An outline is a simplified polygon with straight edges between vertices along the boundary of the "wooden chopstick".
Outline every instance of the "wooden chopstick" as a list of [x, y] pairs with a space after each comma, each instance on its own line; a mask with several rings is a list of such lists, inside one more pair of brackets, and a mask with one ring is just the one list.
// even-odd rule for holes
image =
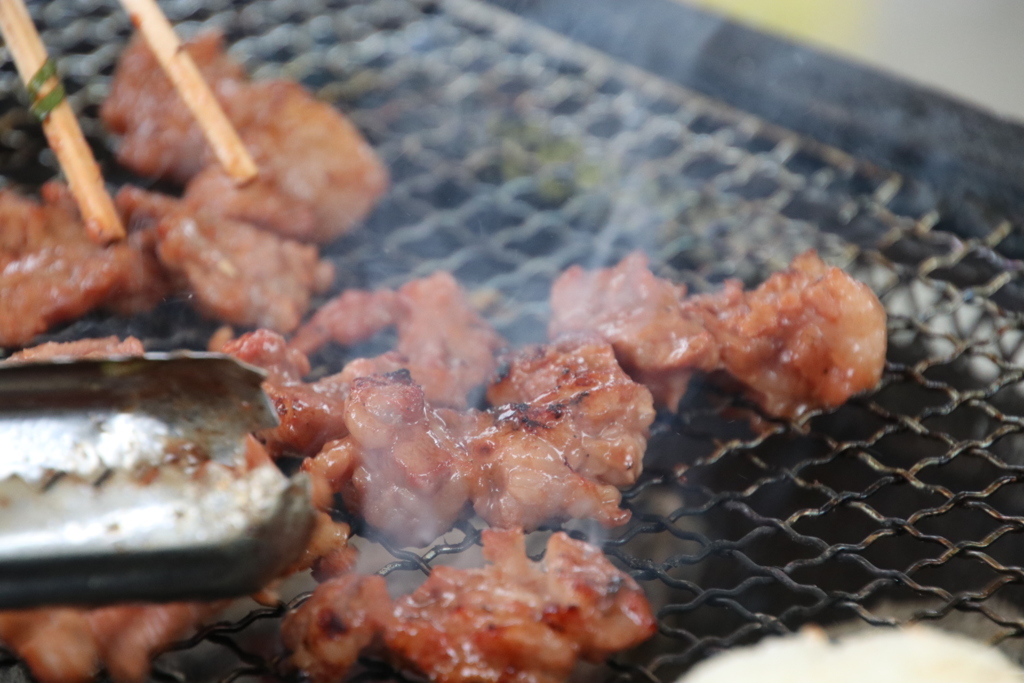
[[32, 101], [32, 110], [40, 120], [49, 144], [57, 158], [79, 207], [85, 227], [93, 240], [103, 244], [125, 237], [125, 231], [111, 199], [105, 188], [101, 172], [87, 143], [73, 111], [64, 97], [64, 91], [23, 0], [0, 0], [0, 28], [21, 77], [29, 90]]
[[172, 26], [155, 0], [119, 0], [128, 13], [134, 26], [141, 32], [157, 59], [197, 121], [215, 155], [227, 174], [240, 185], [254, 178], [258, 172], [257, 167], [190, 56], [182, 46]]

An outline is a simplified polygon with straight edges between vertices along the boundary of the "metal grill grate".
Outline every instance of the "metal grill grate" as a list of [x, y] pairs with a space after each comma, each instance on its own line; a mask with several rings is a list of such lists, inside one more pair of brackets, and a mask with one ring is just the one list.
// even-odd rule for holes
[[[349, 113], [390, 165], [396, 185], [362, 229], [326, 250], [339, 272], [337, 288], [392, 286], [441, 268], [456, 273], [501, 332], [516, 344], [543, 339], [549, 283], [568, 265], [607, 266], [638, 247], [651, 253], [656, 271], [703, 292], [734, 276], [753, 286], [809, 246], [876, 288], [889, 312], [889, 363], [881, 389], [838, 410], [754, 435], [745, 417], [726, 418], [737, 399], [695, 383], [678, 414], [657, 421], [643, 479], [624, 496], [635, 518], [608, 536], [582, 523], [572, 533], [599, 543], [641, 582], [659, 613], [659, 634], [652, 642], [587, 675], [587, 680], [667, 681], [712, 652], [814, 622], [831, 623], [856, 618], [875, 625], [916, 619], [963, 622], [1017, 656], [1024, 650], [1024, 543], [1024, 438], [1022, 288], [1019, 235], [997, 217], [977, 216], [971, 240], [951, 233], [930, 189], [651, 77], [473, 0], [271, 0], [252, 2], [169, 0], [161, 4], [186, 34], [212, 25], [226, 30], [234, 54], [258, 76], [281, 75], [300, 81]], [[111, 161], [95, 114], [129, 27], [113, 1], [52, 0], [32, 8], [112, 183], [129, 179]], [[275, 628], [284, 608], [254, 610], [205, 631], [156, 660], [158, 680], [231, 680], [279, 673]], [[104, 334], [135, 334], [152, 348], [203, 347], [214, 327], [177, 300], [130, 321], [92, 316], [49, 335], [59, 340]], [[16, 95], [20, 86], [9, 63], [0, 77], [0, 175], [30, 187], [53, 174], [56, 165]], [[407, 552], [363, 540], [365, 562], [400, 583], [416, 582], [436, 562], [466, 562], [479, 538], [467, 525], [427, 551]], [[318, 372], [335, 371], [346, 358], [335, 349], [313, 358]], [[370, 661], [358, 680], [404, 680]], [[17, 675], [11, 659], [0, 670]], [[374, 343], [351, 353], [375, 353]]]

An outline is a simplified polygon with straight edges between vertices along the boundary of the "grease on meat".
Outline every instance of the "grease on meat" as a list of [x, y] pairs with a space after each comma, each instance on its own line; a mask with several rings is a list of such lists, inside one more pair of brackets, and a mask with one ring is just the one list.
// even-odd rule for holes
[[625, 370], [650, 388], [658, 403], [675, 408], [694, 372], [724, 370], [742, 383], [751, 398], [770, 414], [796, 418], [810, 410], [838, 406], [855, 393], [873, 388], [879, 381], [884, 364], [886, 344], [885, 311], [872, 291], [839, 269], [825, 265], [812, 251], [797, 257], [788, 270], [775, 274], [754, 291], [744, 292], [739, 282], [729, 281], [722, 292], [685, 298], [685, 289], [650, 274], [645, 256], [636, 252], [612, 268], [588, 273], [577, 267], [569, 269], [553, 284], [551, 334], [573, 331], [595, 332], [611, 343]]
[[295, 663], [317, 683], [341, 679], [363, 649], [379, 650], [396, 665], [412, 668], [440, 683], [467, 683], [477, 681], [532, 683], [557, 683], [567, 679], [579, 658], [599, 663], [613, 653], [640, 644], [655, 632], [655, 623], [644, 594], [632, 578], [613, 567], [600, 550], [560, 532], [550, 537], [543, 562], [533, 562], [526, 556], [522, 531], [483, 531], [484, 557], [490, 564], [479, 569], [434, 568], [424, 585], [391, 604], [381, 577], [345, 577], [324, 583], [300, 609], [285, 618], [283, 637]]
[[341, 680], [361, 654], [379, 649], [385, 624], [391, 620], [392, 603], [383, 577], [348, 574], [325, 582], [316, 588], [313, 597], [300, 608], [288, 615], [282, 628], [282, 637], [286, 647], [292, 652], [291, 658], [292, 664], [304, 672], [316, 683]]
[[647, 386], [659, 403], [674, 406], [683, 394], [693, 372], [714, 370], [719, 361], [717, 344], [700, 320], [680, 310], [680, 302], [686, 294], [686, 287], [655, 276], [648, 268], [646, 256], [636, 251], [614, 267], [589, 273], [576, 265], [568, 269], [553, 283], [551, 294], [552, 317], [549, 330], [552, 337], [571, 332], [589, 332], [597, 334], [611, 344], [623, 369], [639, 382]]

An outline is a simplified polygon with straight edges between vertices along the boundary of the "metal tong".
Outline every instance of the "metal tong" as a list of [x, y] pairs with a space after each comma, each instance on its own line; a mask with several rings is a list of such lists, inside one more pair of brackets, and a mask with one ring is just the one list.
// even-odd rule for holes
[[186, 352], [125, 358], [0, 365], [0, 610], [41, 605], [224, 598], [256, 592], [299, 557], [309, 540], [314, 520], [308, 481], [303, 477], [289, 479], [273, 466], [248, 467], [246, 463], [247, 434], [277, 424], [276, 414], [260, 387], [264, 373], [227, 356]]

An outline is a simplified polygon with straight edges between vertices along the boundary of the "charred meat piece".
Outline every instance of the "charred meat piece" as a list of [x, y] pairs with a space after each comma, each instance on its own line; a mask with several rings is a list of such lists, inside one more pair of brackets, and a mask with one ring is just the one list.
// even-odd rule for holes
[[[347, 506], [398, 543], [423, 545], [445, 531], [465, 512], [467, 502], [491, 526], [535, 528], [548, 521], [590, 517], [609, 527], [627, 522], [630, 513], [619, 508], [621, 495], [617, 487], [635, 482], [654, 413], [650, 393], [627, 377], [618, 367], [608, 344], [586, 339], [575, 339], [524, 351], [510, 358], [506, 375], [493, 395], [529, 399], [481, 411], [435, 408], [406, 371], [355, 379], [343, 413], [349, 435], [332, 443], [302, 467], [314, 477], [318, 505], [329, 506], [333, 493], [342, 493]], [[536, 372], [535, 380], [525, 379], [528, 372]]]
[[551, 334], [585, 331], [596, 333], [611, 343], [622, 366], [632, 377], [648, 386], [659, 403], [675, 409], [693, 372], [723, 370], [742, 383], [750, 397], [772, 415], [796, 418], [810, 410], [838, 406], [852, 395], [876, 386], [884, 365], [886, 343], [885, 312], [873, 291], [837, 268], [827, 266], [811, 251], [796, 258], [789, 270], [775, 274], [753, 292], [743, 292], [740, 283], [731, 280], [720, 293], [685, 298], [685, 289], [655, 277], [647, 268], [646, 257], [636, 252], [614, 267], [589, 274], [576, 266], [566, 271], [553, 285]]
[[641, 473], [649, 428], [655, 416], [651, 394], [646, 388], [630, 379], [619, 365], [610, 346], [598, 338], [564, 338], [548, 345], [530, 347], [503, 357], [500, 379], [488, 388], [487, 397], [491, 405], [540, 404], [557, 407], [571, 414], [580, 444], [566, 452], [571, 469], [599, 483], [622, 487], [634, 484]]
[[300, 608], [287, 616], [282, 635], [287, 647], [292, 651], [292, 663], [316, 683], [341, 680], [363, 652], [379, 650], [385, 625], [393, 619], [392, 612], [393, 606], [383, 576], [348, 574], [325, 582], [318, 586], [311, 599]]
[[310, 371], [309, 361], [302, 352], [289, 348], [284, 338], [270, 330], [257, 330], [225, 344], [222, 351], [268, 371], [269, 376], [262, 386], [275, 407], [280, 423], [277, 427], [258, 433], [259, 438], [265, 442], [272, 455], [291, 453], [302, 455], [315, 455], [329, 440], [341, 438], [349, 433], [343, 414], [350, 383], [336, 375], [324, 378], [314, 383], [305, 383], [302, 378]]
[[224, 218], [204, 209], [193, 211], [183, 202], [134, 188], [123, 188], [117, 199], [119, 207], [137, 223], [149, 220], [154, 224], [156, 232], [155, 252], [161, 266], [194, 295], [194, 305], [205, 315], [234, 324], [265, 327], [285, 332], [295, 329], [308, 308], [311, 294], [325, 290], [333, 279], [333, 269], [329, 263], [319, 260], [316, 248], [278, 237], [241, 222]]
[[484, 557], [490, 564], [480, 569], [435, 568], [421, 588], [391, 604], [381, 577], [343, 577], [322, 584], [307, 603], [286, 618], [282, 635], [295, 663], [317, 683], [341, 679], [362, 649], [377, 649], [395, 664], [420, 671], [433, 682], [456, 683], [483, 681], [531, 683], [557, 683], [567, 679], [579, 658], [599, 663], [613, 653], [640, 644], [655, 632], [655, 622], [641, 588], [630, 577], [612, 566], [598, 549], [559, 532], [550, 537], [543, 562], [534, 563], [526, 555], [522, 531], [483, 531]]
[[102, 247], [94, 243], [88, 238], [75, 205], [66, 187], [57, 183], [49, 183], [42, 188], [43, 204], [5, 190], [0, 192], [0, 346], [21, 346], [56, 324], [74, 319], [115, 299], [119, 293], [135, 286], [144, 269], [142, 252], [131, 242]]
[[468, 392], [486, 381], [496, 369], [494, 354], [505, 345], [504, 341], [474, 309], [456, 279], [448, 272], [438, 272], [430, 276], [409, 282], [394, 292], [387, 290], [372, 292], [349, 290], [321, 307], [308, 323], [298, 330], [292, 342], [293, 346], [309, 354], [330, 341], [350, 345], [366, 339], [382, 329], [394, 326], [399, 334], [395, 353], [386, 355], [372, 366], [364, 362], [358, 372], [362, 375], [389, 372], [401, 368], [408, 369], [414, 381], [423, 387], [428, 401], [435, 405], [457, 408], [465, 407]]
[[120, 58], [110, 95], [100, 111], [106, 126], [121, 137], [118, 161], [136, 172], [188, 184], [185, 198], [193, 209], [201, 208], [223, 217], [250, 223], [290, 238], [325, 243], [347, 232], [366, 215], [388, 185], [387, 171], [355, 127], [332, 106], [319, 101], [294, 83], [283, 81], [250, 82], [238, 65], [225, 55], [221, 36], [207, 33], [186, 46], [260, 169], [258, 179], [240, 188], [218, 166], [191, 115], [143, 40], [136, 37]]

